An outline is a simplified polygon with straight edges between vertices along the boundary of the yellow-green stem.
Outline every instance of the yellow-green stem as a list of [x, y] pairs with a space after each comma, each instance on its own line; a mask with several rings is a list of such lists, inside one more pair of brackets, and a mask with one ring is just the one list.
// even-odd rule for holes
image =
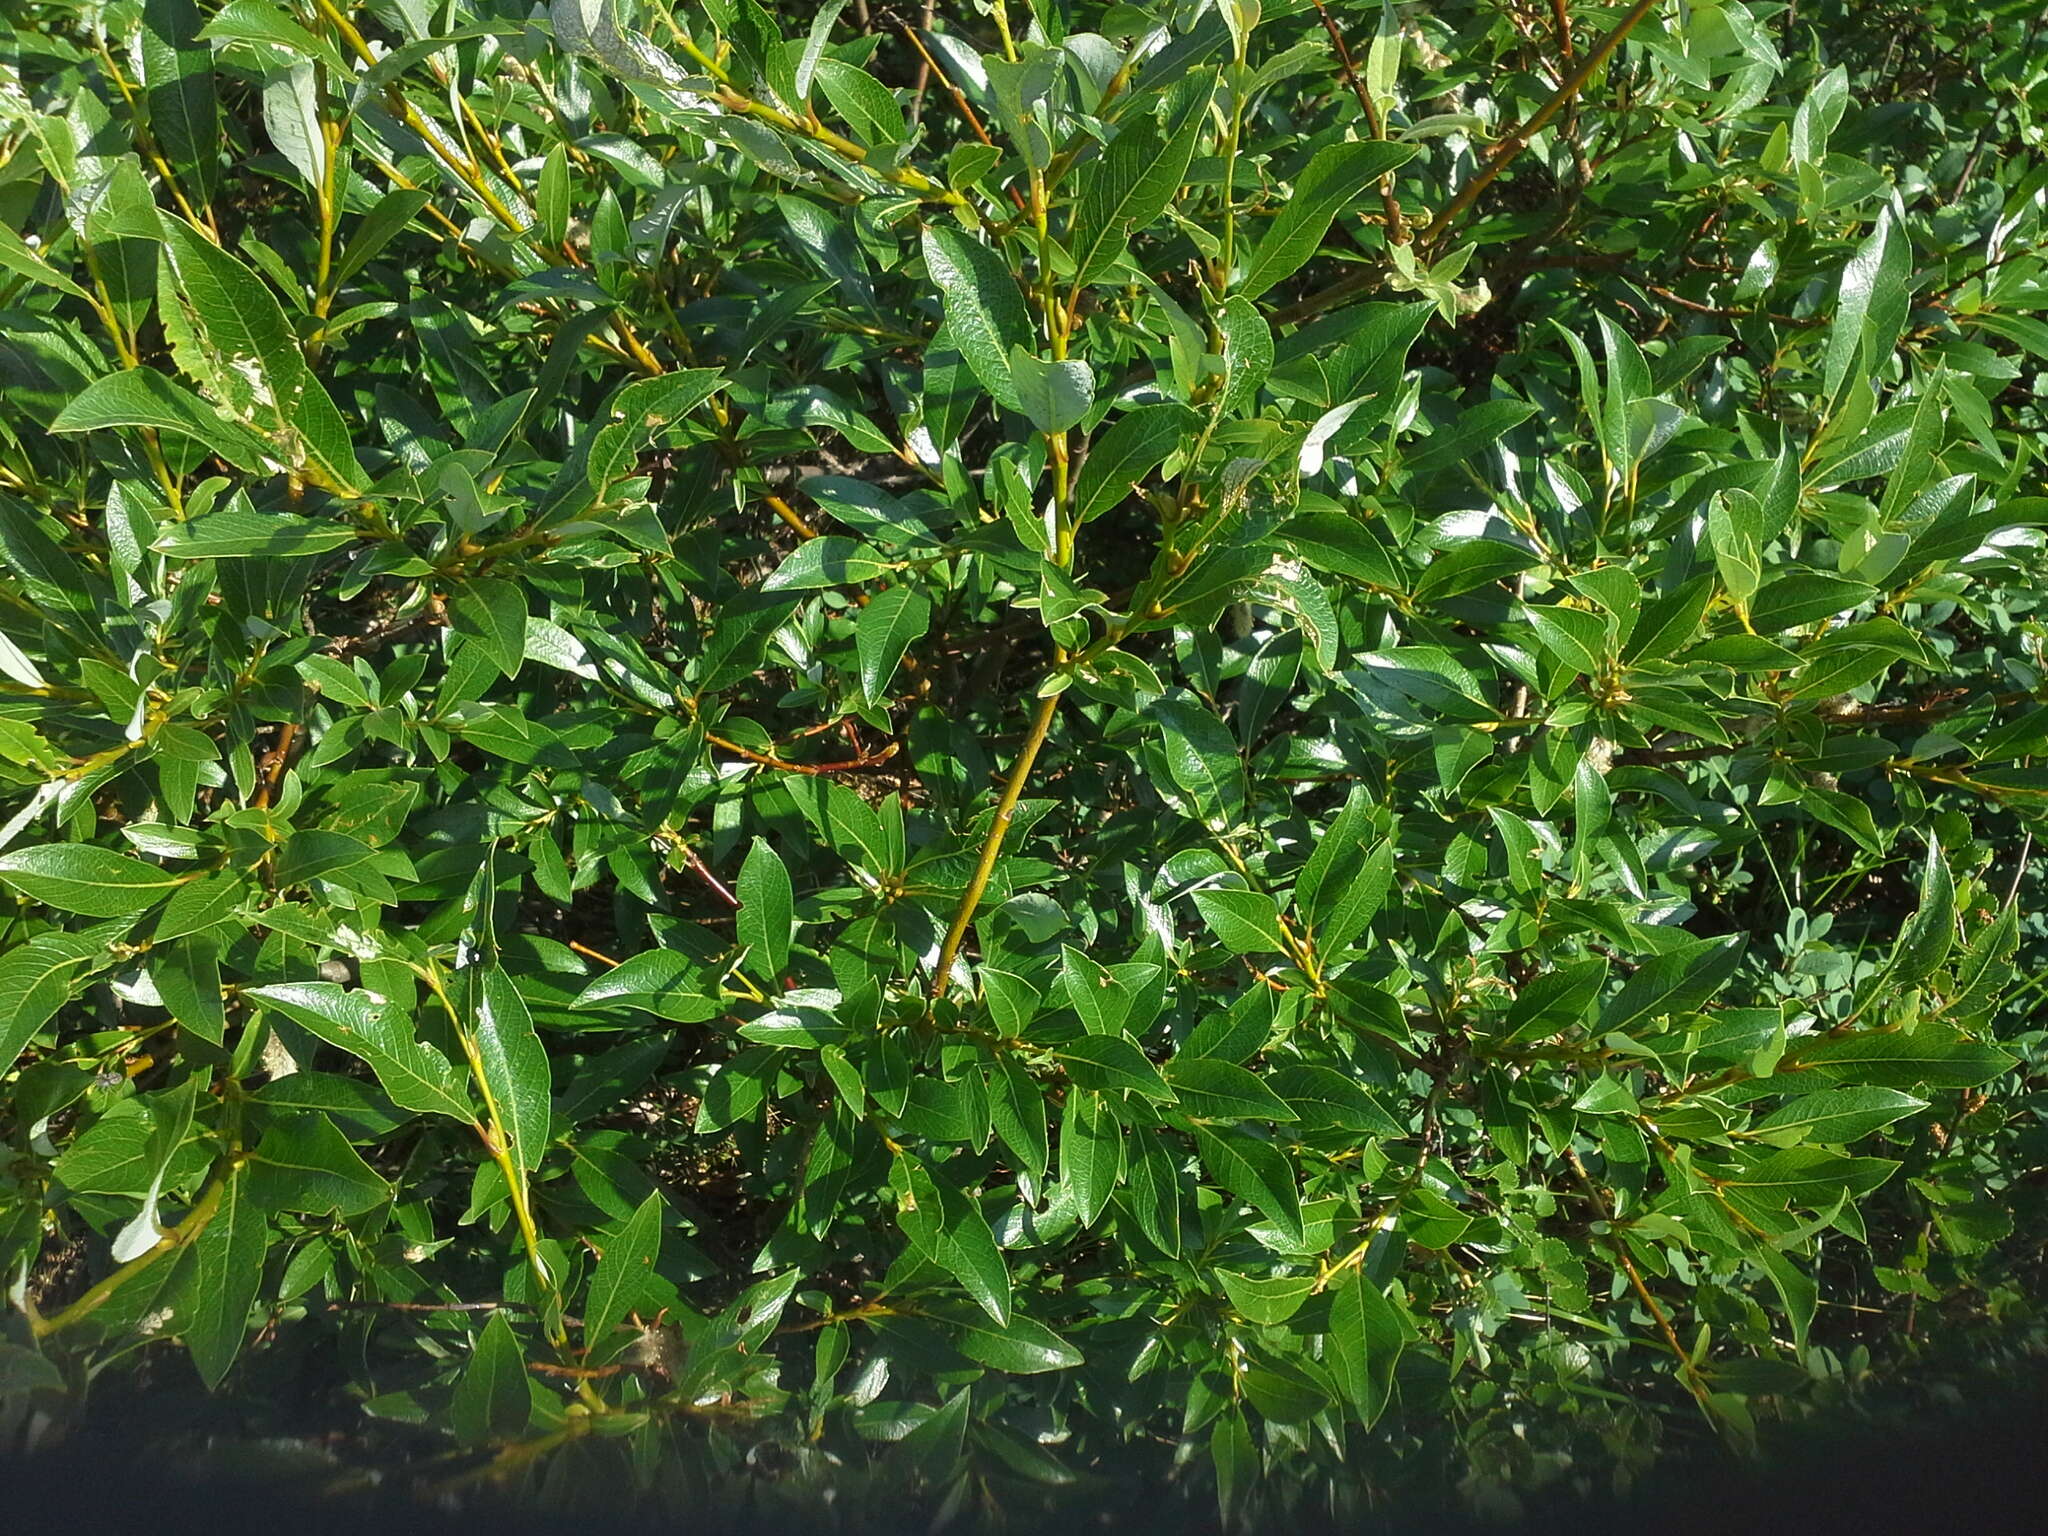
[[1046, 739], [1058, 707], [1058, 693], [1043, 698], [999, 800], [975, 869], [943, 943], [929, 994], [934, 1002], [943, 996], [962, 943], [997, 862], [1014, 812], [1037, 756]]

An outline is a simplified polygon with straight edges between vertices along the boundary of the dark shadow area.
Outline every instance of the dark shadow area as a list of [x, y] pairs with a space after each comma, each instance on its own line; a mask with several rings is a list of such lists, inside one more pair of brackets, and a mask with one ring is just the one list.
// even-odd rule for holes
[[[1747, 1461], [1716, 1453], [1670, 1460], [1624, 1497], [1551, 1496], [1516, 1518], [1485, 1519], [1457, 1508], [1454, 1494], [1412, 1500], [1341, 1528], [1375, 1532], [1442, 1532], [1449, 1536], [1672, 1536], [1784, 1531], [1862, 1536], [1912, 1532], [2040, 1530], [2048, 1494], [2048, 1381], [2003, 1390], [1981, 1389], [1949, 1409], [1895, 1403], [1874, 1416], [1774, 1427], [1763, 1453]], [[612, 1515], [557, 1511], [486, 1490], [457, 1508], [438, 1508], [390, 1485], [341, 1496], [311, 1494], [299, 1455], [261, 1444], [223, 1443], [171, 1457], [143, 1448], [163, 1441], [165, 1426], [113, 1412], [39, 1456], [0, 1463], [8, 1530], [22, 1532], [323, 1536], [372, 1530], [397, 1536], [680, 1530], [726, 1536], [774, 1532], [908, 1532], [929, 1529], [930, 1510], [914, 1504], [803, 1524], [786, 1511], [704, 1506], [682, 1521], [621, 1507]], [[1217, 1529], [1212, 1505], [1177, 1491], [1123, 1485], [1105, 1500], [1067, 1507], [1054, 1516], [1011, 1516], [1002, 1529], [1023, 1532], [1199, 1532]], [[1255, 1529], [1332, 1528], [1313, 1508]]]

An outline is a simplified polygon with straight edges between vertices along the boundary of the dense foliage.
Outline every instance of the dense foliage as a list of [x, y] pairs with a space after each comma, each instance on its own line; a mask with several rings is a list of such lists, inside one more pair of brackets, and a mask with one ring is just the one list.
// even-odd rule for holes
[[1945, 1318], [2031, 1319], [2044, 1230], [2041, 859], [2048, 772], [2042, 405], [2048, 366], [2048, 56], [2039, 4], [1297, 3], [1195, 0], [927, 8], [499, 0], [95, 0], [18, 6], [0, 60], [0, 1270], [0, 1426], [57, 1434], [96, 1378], [191, 1367], [223, 1393], [310, 1380], [358, 1427], [433, 1468], [676, 1497], [741, 1476], [792, 1499], [923, 1488], [942, 1514], [1151, 1468], [1223, 1512], [1370, 1499], [1374, 1446], [1454, 1453], [1474, 1492], [1616, 1466], [1846, 1394]]

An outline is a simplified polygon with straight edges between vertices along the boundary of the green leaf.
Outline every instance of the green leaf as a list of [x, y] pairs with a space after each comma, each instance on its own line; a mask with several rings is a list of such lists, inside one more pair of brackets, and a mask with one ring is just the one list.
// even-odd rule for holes
[[1385, 591], [1403, 591], [1406, 585], [1393, 557], [1368, 525], [1344, 513], [1314, 511], [1293, 518], [1280, 529], [1279, 538], [1305, 561], [1322, 571], [1356, 580]]
[[1928, 1106], [1926, 1100], [1888, 1087], [1854, 1087], [1819, 1091], [1790, 1100], [1756, 1123], [1757, 1132], [1796, 1133], [1801, 1139], [1815, 1144], [1840, 1145], [1855, 1141]]
[[1287, 952], [1287, 945], [1280, 929], [1279, 914], [1271, 897], [1255, 891], [1211, 888], [1195, 892], [1192, 899], [1208, 927], [1224, 945], [1237, 954], [1250, 955]]
[[212, 51], [201, 39], [201, 15], [194, 0], [144, 0], [136, 52], [150, 135], [195, 203], [204, 206], [213, 196], [223, 144], [212, 67]]
[[1537, 414], [1537, 407], [1526, 402], [1507, 398], [1486, 399], [1461, 411], [1449, 426], [1438, 431], [1407, 455], [1405, 466], [1413, 475], [1426, 475], [1473, 460], [1510, 431]]
[[[237, 421], [225, 416], [163, 374], [148, 368], [129, 368], [96, 380], [70, 401], [49, 426], [52, 432], [68, 434], [101, 431], [117, 427], [145, 428], [191, 439], [238, 469], [251, 473], [268, 473], [274, 459], [268, 442]], [[355, 537], [349, 530], [339, 530], [347, 542]]]
[[1529, 625], [1544, 648], [1576, 673], [1592, 676], [1600, 672], [1608, 647], [1606, 626], [1598, 616], [1584, 611], [1553, 606], [1524, 605], [1520, 617]]
[[1745, 947], [1739, 938], [1688, 941], [1646, 960], [1602, 1010], [1598, 1024], [1602, 1033], [1625, 1031], [1639, 1023], [1672, 1014], [1696, 1010], [1722, 987], [1740, 965]]
[[1241, 816], [1245, 802], [1245, 778], [1235, 739], [1222, 722], [1199, 703], [1171, 694], [1155, 703], [1151, 712], [1163, 732], [1166, 767], [1174, 783], [1185, 792], [1196, 815], [1214, 828], [1224, 828]]
[[699, 968], [675, 950], [657, 949], [644, 951], [619, 965], [600, 972], [578, 994], [570, 1005], [575, 1008], [633, 1007], [676, 1022], [693, 1022], [713, 1017], [722, 1007], [715, 996], [707, 995], [707, 984]]
[[765, 840], [755, 837], [737, 879], [737, 892], [741, 905], [735, 916], [738, 939], [753, 958], [757, 956], [768, 977], [778, 977], [788, 965], [791, 940], [795, 928], [792, 883], [784, 863]]
[[[1049, 1158], [1048, 1122], [1042, 1090], [1010, 1052], [1000, 1054], [989, 1082], [989, 1106], [992, 1128], [1017, 1161], [1018, 1169], [1035, 1183], [1043, 1178]], [[989, 973], [985, 967], [982, 974], [985, 979]]]
[[499, 579], [475, 579], [458, 584], [447, 602], [453, 630], [476, 644], [484, 656], [508, 679], [516, 677], [525, 655], [528, 615], [526, 593], [517, 582]]
[[292, 983], [247, 988], [241, 995], [286, 1017], [325, 1041], [361, 1058], [370, 1066], [394, 1104], [420, 1113], [446, 1115], [467, 1124], [476, 1119], [450, 1061], [433, 1046], [413, 1037], [411, 1022], [402, 1012], [363, 989], [351, 990], [332, 982]]
[[1174, 1095], [1154, 1065], [1130, 1038], [1121, 1034], [1090, 1034], [1055, 1048], [1054, 1053], [1072, 1081], [1081, 1087], [1103, 1092], [1131, 1091], [1152, 1099], [1171, 1102]]
[[189, 1309], [180, 1322], [185, 1344], [207, 1388], [217, 1388], [240, 1351], [263, 1276], [263, 1259], [268, 1241], [267, 1222], [245, 1188], [252, 1175], [245, 1169], [227, 1174], [214, 1212], [193, 1243]]
[[1416, 153], [1416, 146], [1361, 139], [1326, 146], [1315, 153], [1296, 180], [1292, 194], [1247, 261], [1242, 277], [1233, 285], [1235, 293], [1254, 299], [1305, 265], [1321, 243], [1334, 217], [1381, 177], [1406, 163]]
[[159, 552], [182, 560], [284, 559], [325, 553], [358, 542], [359, 535], [348, 526], [282, 512], [258, 512], [239, 498], [219, 510], [165, 527], [153, 547]]
[[932, 613], [931, 601], [920, 591], [907, 585], [898, 585], [876, 594], [862, 611], [855, 627], [863, 694], [870, 703], [881, 703], [908, 647], [928, 631]]
[[537, 1168], [550, 1139], [552, 1089], [548, 1055], [537, 1034], [528, 1007], [510, 976], [497, 964], [487, 964], [473, 983], [475, 1047], [482, 1067], [482, 1086], [505, 1134], [514, 1165], [527, 1172]]
[[1775, 578], [1758, 590], [1751, 607], [1751, 621], [1760, 634], [1776, 634], [1859, 606], [1874, 597], [1877, 589], [1868, 584], [1812, 570], [1797, 570]]
[[36, 936], [0, 956], [0, 1074], [8, 1071], [27, 1044], [69, 998], [80, 973], [95, 959], [99, 946], [69, 934], [50, 933]]
[[1839, 284], [1837, 310], [1829, 326], [1825, 344], [1823, 367], [1823, 394], [1831, 400], [1838, 395], [1863, 346], [1865, 317], [1870, 309], [1873, 289], [1883, 264], [1884, 249], [1890, 236], [1889, 214], [1881, 211], [1876, 225], [1845, 266]]
[[1006, 1324], [992, 1324], [986, 1316], [961, 1309], [949, 1309], [940, 1315], [959, 1351], [981, 1364], [1015, 1375], [1028, 1375], [1075, 1368], [1085, 1363], [1081, 1351], [1043, 1324], [1020, 1314], [1013, 1314]]
[[1136, 115], [1126, 123], [1098, 158], [1080, 171], [1081, 191], [1075, 205], [1068, 243], [1074, 259], [1077, 283], [1093, 282], [1110, 272], [1124, 252], [1126, 232], [1151, 224], [1167, 208], [1185, 178], [1197, 138], [1205, 119], [1207, 90], [1188, 104], [1179, 125], [1164, 139], [1149, 115]]
[[1010, 356], [1010, 373], [1020, 409], [1038, 430], [1049, 434], [1063, 432], [1079, 423], [1094, 404], [1095, 381], [1088, 363], [1079, 360], [1045, 361], [1023, 347], [1013, 347]]
[[31, 247], [20, 234], [5, 224], [0, 224], [0, 266], [35, 283], [52, 288], [76, 298], [90, 302], [92, 298], [88, 291], [47, 260], [39, 249]]
[[280, 306], [256, 276], [185, 221], [164, 214], [162, 224], [168, 281], [164, 313], [179, 365], [219, 407], [263, 434], [285, 464], [310, 469], [339, 494], [355, 494], [363, 480], [342, 417], [307, 365]]
[[1226, 1120], [1254, 1119], [1290, 1123], [1298, 1118], [1297, 1112], [1259, 1076], [1242, 1067], [1215, 1058], [1182, 1055], [1167, 1064], [1164, 1076], [1183, 1113], [1203, 1119]]
[[1799, 1208], [1826, 1209], [1846, 1194], [1853, 1199], [1869, 1193], [1886, 1182], [1901, 1164], [1890, 1159], [1849, 1157], [1811, 1147], [1796, 1147], [1777, 1152], [1745, 1168], [1737, 1169], [1724, 1180], [1724, 1187], [1735, 1189], [1771, 1209]]
[[536, 205], [539, 232], [543, 241], [550, 246], [560, 246], [567, 237], [570, 215], [570, 183], [566, 145], [558, 142], [549, 151], [543, 162], [537, 184]]
[[1836, 1082], [1919, 1090], [1976, 1088], [2014, 1067], [2016, 1058], [1995, 1046], [1970, 1040], [1930, 1023], [1912, 1032], [1866, 1031], [1828, 1040], [1799, 1052], [1800, 1067]]
[[996, 252], [952, 228], [935, 223], [924, 226], [921, 249], [932, 280], [942, 291], [947, 331], [976, 378], [999, 404], [1014, 411], [1024, 409], [1010, 366], [1014, 348], [1031, 349], [1033, 338], [1030, 320], [1014, 276]]
[[1225, 381], [1217, 407], [1226, 417], [1249, 408], [1272, 369], [1276, 352], [1270, 327], [1250, 299], [1241, 294], [1231, 294], [1217, 310], [1216, 325], [1224, 347]]
[[897, 1191], [899, 1224], [920, 1252], [954, 1276], [1000, 1329], [1011, 1323], [1011, 1279], [991, 1230], [974, 1201], [938, 1183], [920, 1159], [904, 1153], [895, 1159], [891, 1177]]
[[852, 585], [872, 580], [889, 572], [893, 565], [868, 544], [843, 536], [829, 535], [806, 540], [762, 583], [762, 591], [800, 590]]
[[1226, 1138], [1198, 1125], [1194, 1133], [1202, 1166], [1218, 1184], [1271, 1220], [1293, 1245], [1300, 1246], [1304, 1235], [1294, 1172], [1286, 1158], [1271, 1144], [1241, 1133]]
[[1310, 911], [1314, 923], [1313, 936], [1316, 947], [1327, 955], [1339, 954], [1365, 931], [1384, 905], [1394, 882], [1394, 849], [1391, 840], [1381, 840], [1368, 851], [1354, 848], [1348, 861], [1322, 879]]
[[503, 1310], [493, 1313], [479, 1335], [472, 1356], [457, 1381], [449, 1406], [449, 1423], [458, 1439], [470, 1444], [513, 1439], [525, 1431], [531, 1416], [532, 1402], [523, 1350]]
[[1919, 983], [1936, 971], [1947, 958], [1956, 938], [1956, 887], [1937, 840], [1930, 835], [1927, 856], [1920, 884], [1917, 909], [1905, 924], [1896, 943], [1885, 978], [1887, 985], [1902, 989]]
[[[1301, 1063], [1281, 1067], [1266, 1075], [1263, 1083], [1288, 1104], [1305, 1128], [1333, 1128], [1396, 1139], [1407, 1134], [1408, 1128], [1395, 1120], [1364, 1086], [1330, 1067]], [[1178, 1070], [1168, 1075], [1178, 1081]]]
[[337, 286], [350, 280], [412, 223], [431, 200], [431, 194], [423, 189], [401, 188], [384, 193], [364, 216], [335, 264], [333, 281]]
[[1082, 1225], [1093, 1225], [1123, 1176], [1123, 1140], [1120, 1124], [1110, 1103], [1103, 1095], [1078, 1089], [1068, 1094], [1060, 1127], [1058, 1166], [1061, 1183], [1069, 1193]]
[[353, 1216], [372, 1209], [392, 1198], [392, 1187], [363, 1161], [342, 1133], [325, 1114], [286, 1115], [273, 1122], [245, 1166], [249, 1200], [260, 1209], [319, 1215]]
[[1184, 407], [1170, 403], [1140, 406], [1120, 417], [1091, 444], [1074, 482], [1073, 504], [1076, 521], [1084, 523], [1100, 516], [1126, 499], [1180, 444], [1191, 417]]
[[888, 87], [862, 67], [828, 56], [818, 60], [814, 78], [834, 110], [852, 129], [856, 138], [871, 147], [901, 144], [909, 135], [903, 112]]
[[159, 934], [153, 945], [150, 973], [159, 995], [175, 1019], [185, 1028], [214, 1045], [224, 1044], [226, 1021], [219, 964], [219, 945], [209, 937], [197, 936], [166, 943]]
[[107, 849], [87, 844], [47, 844], [19, 849], [0, 856], [0, 882], [30, 900], [67, 912], [102, 918], [133, 916], [149, 909], [191, 878]]
[[1157, 974], [1156, 967], [1103, 967], [1072, 946], [1063, 946], [1061, 982], [1068, 999], [1091, 1034], [1120, 1035], [1133, 1006], [1135, 993], [1146, 979]]
[[1408, 1334], [1400, 1311], [1356, 1264], [1331, 1287], [1330, 1331], [1327, 1337], [1329, 1365], [1346, 1399], [1357, 1409], [1364, 1424], [1371, 1425], [1383, 1411], [1391, 1395], [1395, 1368]]
[[664, 1205], [660, 1192], [651, 1192], [605, 1242], [589, 1284], [583, 1319], [584, 1346], [592, 1350], [604, 1344], [617, 1325], [640, 1304], [655, 1270], [661, 1246]]
[[1247, 1320], [1265, 1326], [1275, 1326], [1285, 1323], [1297, 1313], [1316, 1286], [1316, 1277], [1312, 1275], [1269, 1277], [1255, 1277], [1220, 1269], [1215, 1272], [1233, 1308]]

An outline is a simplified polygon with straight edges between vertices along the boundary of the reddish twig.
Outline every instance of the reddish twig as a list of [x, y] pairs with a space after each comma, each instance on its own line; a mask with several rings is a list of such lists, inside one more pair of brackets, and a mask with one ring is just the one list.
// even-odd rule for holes
[[686, 864], [729, 908], [738, 909], [741, 903], [734, 894], [703, 861], [694, 849], [684, 848], [683, 852]]

